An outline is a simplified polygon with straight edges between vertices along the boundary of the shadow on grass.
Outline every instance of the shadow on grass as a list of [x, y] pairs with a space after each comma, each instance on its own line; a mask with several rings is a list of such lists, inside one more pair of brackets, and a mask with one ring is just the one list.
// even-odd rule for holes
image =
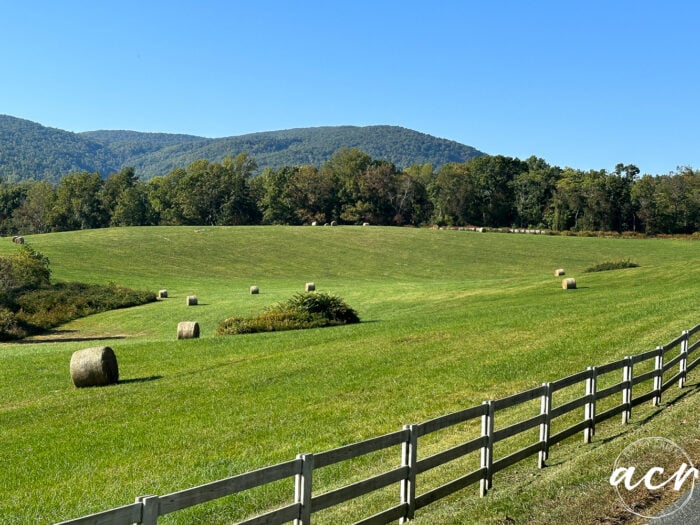
[[160, 375], [155, 375], [153, 376], [144, 377], [140, 378], [121, 379], [116, 383], [118, 384], [142, 383], [154, 381], [164, 378]]
[[103, 340], [114, 340], [125, 339], [127, 335], [85, 335], [87, 336], [71, 335], [79, 332], [76, 330], [51, 330], [38, 334], [29, 336], [23, 339], [11, 341], [14, 344], [33, 344], [44, 343], [75, 342]]

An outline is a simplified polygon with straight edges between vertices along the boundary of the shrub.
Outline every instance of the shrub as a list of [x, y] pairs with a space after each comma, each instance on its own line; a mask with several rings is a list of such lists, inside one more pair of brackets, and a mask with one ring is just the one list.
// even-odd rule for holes
[[99, 312], [138, 305], [157, 300], [155, 294], [151, 292], [137, 291], [111, 284], [106, 286], [69, 283], [50, 284], [49, 259], [25, 244], [20, 246], [17, 252], [8, 257], [0, 257], [0, 340], [8, 340], [24, 337], [28, 334], [51, 328], [74, 319]]
[[32, 249], [29, 245], [20, 245], [17, 252], [7, 257], [0, 257], [0, 302], [10, 307], [15, 296], [22, 291], [41, 288], [49, 285], [50, 279], [49, 261], [46, 257]]
[[77, 318], [110, 310], [135, 306], [155, 301], [156, 297], [153, 292], [137, 291], [111, 284], [106, 286], [77, 283], [58, 283], [46, 288], [25, 292], [16, 298], [17, 313], [16, 318], [31, 332], [48, 329]]
[[19, 325], [13, 312], [7, 308], [3, 307], [0, 307], [0, 340], [4, 341], [16, 339], [23, 337], [27, 334]]
[[297, 293], [287, 301], [280, 306], [282, 311], [291, 311], [303, 316], [307, 316], [311, 318], [319, 318], [324, 319], [333, 324], [350, 324], [359, 322], [359, 318], [356, 312], [351, 308], [340, 298], [323, 292], [317, 293]]
[[592, 266], [583, 271], [588, 273], [615, 270], [627, 268], [632, 268], [639, 267], [639, 265], [627, 259], [628, 260], [612, 261], [608, 261]]
[[228, 335], [313, 328], [359, 323], [360, 319], [356, 312], [345, 303], [341, 298], [326, 293], [316, 292], [306, 292], [296, 294], [285, 302], [270, 306], [258, 316], [251, 318], [242, 318], [236, 317], [228, 318], [219, 325], [217, 333], [221, 335]]

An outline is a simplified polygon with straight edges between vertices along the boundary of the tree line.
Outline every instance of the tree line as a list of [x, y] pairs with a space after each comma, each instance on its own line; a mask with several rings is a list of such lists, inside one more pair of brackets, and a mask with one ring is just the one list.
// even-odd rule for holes
[[649, 234], [689, 234], [700, 230], [700, 171], [685, 167], [661, 176], [642, 175], [635, 165], [618, 164], [613, 170], [583, 170], [553, 166], [534, 156], [525, 160], [497, 155], [477, 157], [466, 162], [445, 164], [435, 170], [429, 163], [400, 169], [390, 162], [374, 159], [357, 148], [341, 148], [319, 167], [308, 165], [267, 168], [255, 177], [258, 168], [254, 158], [245, 153], [216, 162], [199, 160], [143, 182], [129, 166], [104, 178], [98, 173], [83, 172], [70, 174], [53, 183], [46, 181], [0, 182], [0, 234], [5, 235], [38, 233], [119, 226], [164, 225], [228, 225], [329, 223], [416, 226], [427, 225], [538, 228], [560, 231], [632, 231]]

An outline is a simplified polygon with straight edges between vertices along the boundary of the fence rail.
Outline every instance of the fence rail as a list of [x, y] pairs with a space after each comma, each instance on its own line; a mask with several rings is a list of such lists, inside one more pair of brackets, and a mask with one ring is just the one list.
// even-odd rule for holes
[[[356, 525], [381, 525], [394, 522], [404, 523], [414, 518], [415, 512], [449, 495], [478, 483], [482, 497], [492, 488], [493, 474], [537, 454], [539, 468], [544, 467], [552, 446], [581, 432], [585, 443], [591, 443], [598, 423], [621, 414], [623, 424], [629, 422], [634, 407], [650, 400], [657, 407], [665, 391], [675, 384], [683, 388], [689, 372], [700, 364], [700, 355], [692, 361], [688, 360], [700, 347], [700, 340], [690, 341], [700, 330], [699, 324], [663, 346], [582, 371], [528, 390], [432, 419], [419, 424], [407, 425], [401, 430], [315, 454], [300, 454], [293, 460], [162, 496], [140, 496], [134, 503], [57, 524], [62, 525], [156, 525], [160, 516], [284, 479], [294, 478], [293, 502], [240, 522], [239, 525], [273, 525], [292, 522], [296, 525], [310, 525], [314, 513], [393, 485], [398, 485], [396, 505], [358, 521]], [[377, 452], [400, 446], [398, 467], [320, 494], [313, 494], [313, 474], [315, 470]], [[480, 435], [418, 460], [419, 438], [472, 421], [481, 423]], [[478, 453], [479, 468], [417, 495], [418, 476], [446, 464], [471, 455], [476, 463]], [[495, 430], [496, 414], [538, 400], [540, 404], [539, 413]], [[494, 459], [494, 444], [539, 428], [539, 439], [501, 458]], [[553, 421], [583, 408], [583, 419], [552, 434]], [[554, 395], [568, 389], [573, 398], [554, 406]], [[620, 394], [620, 402], [599, 411], [599, 403]], [[600, 388], [602, 381], [609, 382], [615, 373], [621, 374], [621, 380]], [[650, 370], [635, 375], [634, 368], [652, 366]], [[666, 361], [666, 354], [677, 348], [679, 353]], [[651, 389], [640, 392], [640, 386], [651, 381]]]

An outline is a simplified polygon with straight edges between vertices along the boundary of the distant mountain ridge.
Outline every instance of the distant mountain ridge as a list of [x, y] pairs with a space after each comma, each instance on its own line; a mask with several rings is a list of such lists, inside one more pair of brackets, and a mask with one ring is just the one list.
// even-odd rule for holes
[[463, 162], [485, 154], [467, 145], [396, 126], [382, 125], [361, 127], [353, 126], [331, 126], [282, 130], [219, 138], [209, 138], [180, 134], [104, 130], [77, 133], [46, 127], [34, 122], [0, 114], [0, 176], [6, 180], [43, 179], [55, 181], [68, 174], [81, 171], [98, 172], [104, 177], [126, 166], [132, 166], [139, 177], [146, 180], [158, 175], [164, 175], [176, 168], [187, 166], [195, 160], [202, 159], [217, 163], [226, 156], [234, 156], [244, 151], [255, 159], [260, 169], [309, 164], [319, 166], [341, 147], [358, 148], [376, 159], [386, 160], [401, 168], [416, 164], [430, 163], [437, 167], [450, 162]]

